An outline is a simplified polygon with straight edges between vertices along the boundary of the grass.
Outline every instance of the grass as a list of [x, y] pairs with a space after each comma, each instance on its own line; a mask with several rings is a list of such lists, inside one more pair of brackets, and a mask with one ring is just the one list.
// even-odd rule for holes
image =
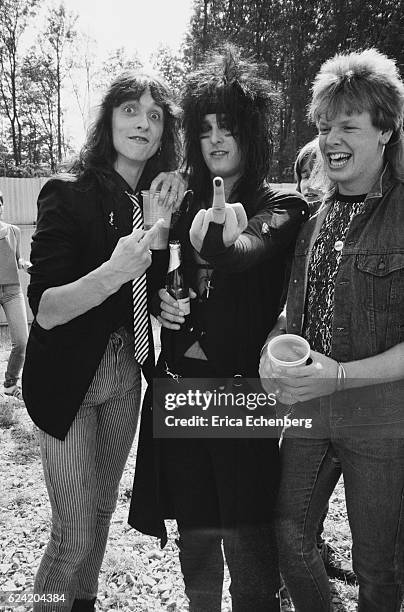
[[28, 491], [25, 490], [21, 491], [17, 491], [14, 496], [13, 500], [13, 504], [19, 508], [23, 508], [27, 505], [29, 505], [33, 503], [36, 499], [36, 497], [33, 491]]
[[40, 457], [40, 453], [39, 444], [36, 432], [32, 424], [20, 424], [11, 431], [11, 437], [14, 443], [14, 451], [13, 458], [16, 463], [23, 464], [28, 463], [37, 459]]
[[5, 401], [0, 403], [0, 428], [7, 429], [13, 427], [19, 423], [18, 410], [14, 405]]

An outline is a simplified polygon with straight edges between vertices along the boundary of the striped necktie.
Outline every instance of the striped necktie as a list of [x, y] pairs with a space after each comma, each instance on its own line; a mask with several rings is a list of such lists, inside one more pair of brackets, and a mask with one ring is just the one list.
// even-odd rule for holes
[[[147, 296], [146, 279], [146, 272], [139, 277], [132, 280], [133, 303], [134, 329], [135, 353], [135, 359], [141, 366], [146, 359], [149, 351], [148, 328]], [[138, 196], [127, 191], [125, 192], [133, 203], [133, 229], [143, 229], [143, 216], [139, 201]]]

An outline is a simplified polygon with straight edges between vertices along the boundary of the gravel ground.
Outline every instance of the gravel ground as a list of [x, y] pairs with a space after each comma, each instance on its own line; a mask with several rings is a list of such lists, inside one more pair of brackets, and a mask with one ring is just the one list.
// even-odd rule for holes
[[[0, 591], [19, 590], [32, 591], [34, 576], [48, 538], [50, 523], [50, 510], [43, 478], [35, 431], [22, 403], [3, 398], [0, 402], [0, 436], [1, 458], [0, 483], [1, 496], [0, 507]], [[175, 521], [168, 521], [169, 542], [164, 551], [160, 550], [158, 540], [138, 533], [127, 525], [127, 515], [135, 465], [136, 443], [130, 454], [121, 483], [117, 508], [112, 521], [107, 549], [101, 573], [97, 606], [100, 612], [119, 610], [123, 612], [186, 611], [187, 606], [175, 543], [176, 531]], [[338, 549], [348, 555], [350, 550], [350, 536], [346, 518], [343, 486], [340, 482], [331, 500], [329, 516], [326, 522], [326, 534]], [[333, 587], [333, 600], [334, 610], [347, 612], [356, 609], [356, 589], [335, 580]], [[229, 578], [226, 572], [222, 612], [230, 612], [231, 606], [228, 590]], [[4, 371], [8, 355], [7, 347], [3, 345], [0, 355], [0, 377]], [[294, 608], [284, 599], [282, 606], [282, 612], [291, 612]], [[14, 612], [27, 612], [31, 606], [13, 607]]]

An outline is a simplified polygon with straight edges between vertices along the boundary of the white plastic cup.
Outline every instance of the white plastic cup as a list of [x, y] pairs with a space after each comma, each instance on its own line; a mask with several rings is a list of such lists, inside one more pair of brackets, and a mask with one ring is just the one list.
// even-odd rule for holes
[[303, 337], [293, 334], [284, 334], [275, 337], [269, 342], [267, 347], [268, 355], [273, 365], [282, 368], [291, 368], [302, 365], [305, 365], [310, 355], [310, 345]]
[[151, 228], [159, 218], [164, 220], [164, 222], [160, 228], [158, 233], [151, 243], [150, 248], [153, 250], [162, 250], [167, 248], [172, 213], [172, 209], [159, 205], [158, 200], [160, 192], [141, 191], [143, 202], [143, 209], [144, 229], [147, 230]]

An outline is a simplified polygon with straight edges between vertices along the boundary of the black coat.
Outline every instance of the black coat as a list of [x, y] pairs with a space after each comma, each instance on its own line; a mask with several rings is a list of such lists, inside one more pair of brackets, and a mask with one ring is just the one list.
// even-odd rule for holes
[[[200, 254], [213, 265], [213, 290], [209, 298], [198, 303], [191, 301], [191, 333], [183, 330], [175, 331], [162, 328], [162, 349], [156, 373], [157, 377], [163, 375], [165, 364], [175, 374], [186, 349], [198, 339], [208, 359], [209, 365], [218, 377], [231, 377], [236, 374], [257, 379], [260, 349], [283, 307], [284, 291], [288, 278], [289, 264], [299, 227], [307, 216], [307, 206], [299, 194], [271, 190], [269, 187], [254, 196], [246, 209], [256, 211], [249, 215], [248, 227], [231, 248], [225, 248], [221, 238], [221, 227], [211, 223]], [[159, 440], [152, 440], [152, 393], [149, 387], [144, 400], [134, 487], [128, 523], [140, 531], [162, 538], [163, 545], [167, 539], [163, 518], [176, 518], [169, 492], [161, 484], [160, 461], [164, 460]], [[227, 455], [222, 458], [228, 462], [229, 475], [237, 485], [232, 494], [235, 504], [240, 497], [247, 494], [251, 520], [257, 520], [257, 509], [269, 520], [275, 501], [279, 472], [278, 441], [273, 439], [226, 440]], [[195, 286], [196, 265], [189, 239], [189, 230], [195, 211], [191, 209], [180, 217], [173, 233], [173, 238], [180, 238], [187, 277], [191, 286]], [[235, 457], [243, 458], [234, 463]]]
[[[125, 191], [131, 189], [118, 174], [114, 174], [114, 184], [110, 192], [100, 188], [96, 180], [86, 184], [76, 181], [55, 179], [46, 183], [38, 197], [38, 214], [36, 230], [33, 236], [31, 256], [32, 267], [28, 296], [32, 311], [36, 316], [42, 293], [48, 288], [68, 284], [84, 276], [110, 258], [119, 238], [132, 232], [132, 206]], [[124, 324], [132, 330], [132, 302], [131, 283], [127, 283], [98, 306], [66, 323], [45, 331], [34, 318], [29, 336], [22, 380], [23, 395], [28, 412], [36, 426], [63, 441], [81, 404], [106, 348], [110, 333]], [[154, 355], [151, 328], [149, 324], [149, 334], [151, 350], [143, 368], [146, 378], [150, 378], [154, 363]], [[150, 292], [154, 293], [161, 280], [160, 276], [154, 284], [152, 273], [148, 278]]]

